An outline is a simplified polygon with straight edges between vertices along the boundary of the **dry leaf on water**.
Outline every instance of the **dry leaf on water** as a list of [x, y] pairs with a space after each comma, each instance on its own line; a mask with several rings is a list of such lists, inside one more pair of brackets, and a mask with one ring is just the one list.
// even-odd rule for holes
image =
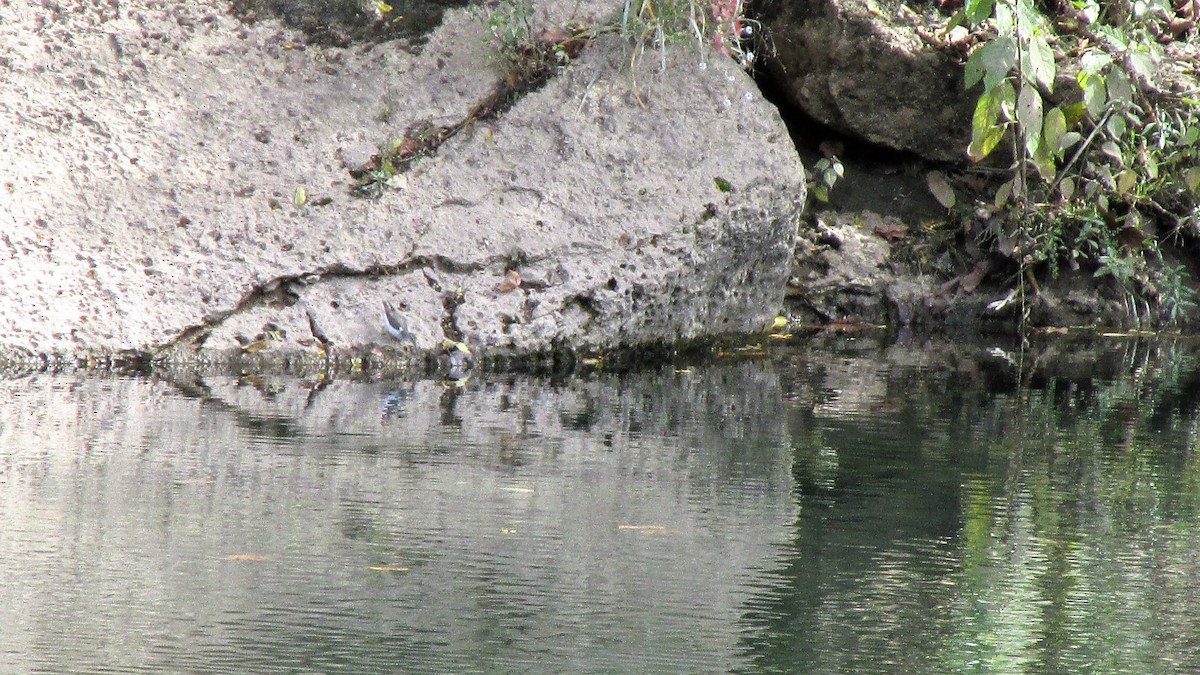
[[406, 572], [410, 570], [410, 567], [399, 565], [378, 565], [376, 566], [369, 566], [369, 570], [375, 571], [394, 572]]
[[659, 525], [645, 525], [623, 524], [618, 524], [618, 530], [631, 530], [653, 534], [667, 534], [668, 530], [665, 526]]

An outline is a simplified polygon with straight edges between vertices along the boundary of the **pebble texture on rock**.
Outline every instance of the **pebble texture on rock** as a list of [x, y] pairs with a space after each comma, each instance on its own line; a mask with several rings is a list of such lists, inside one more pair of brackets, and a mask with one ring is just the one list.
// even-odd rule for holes
[[[566, 70], [497, 118], [471, 125], [405, 176], [404, 185], [375, 200], [352, 197], [348, 166], [418, 122], [451, 126], [494, 89], [500, 73], [480, 15], [453, 11], [418, 53], [399, 43], [319, 49], [270, 21], [243, 26], [218, 2], [171, 3], [140, 1], [67, 10], [48, 4], [11, 3], [0, 7], [1, 118], [6, 160], [0, 169], [0, 348], [34, 354], [234, 347], [269, 328], [272, 349], [365, 348], [391, 341], [381, 317], [383, 299], [402, 308], [418, 347], [433, 348], [448, 336], [496, 353], [524, 353], [556, 348], [591, 350], [758, 330], [770, 322], [781, 301], [805, 190], [803, 170], [777, 113], [732, 61], [712, 55], [702, 69], [693, 49], [643, 60], [630, 70], [629, 47], [614, 41], [593, 44]], [[510, 270], [519, 273], [522, 285], [508, 291], [500, 284]]]

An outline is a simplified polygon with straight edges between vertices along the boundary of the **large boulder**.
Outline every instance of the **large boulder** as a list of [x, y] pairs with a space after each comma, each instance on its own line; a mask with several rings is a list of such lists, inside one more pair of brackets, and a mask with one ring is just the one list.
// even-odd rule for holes
[[[344, 48], [306, 46], [301, 36], [267, 20], [244, 26], [218, 0], [184, 3], [140, 1], [63, 10], [52, 3], [10, 3], [0, 7], [0, 44], [5, 45], [0, 111], [6, 152], [0, 175], [4, 205], [0, 216], [0, 348], [37, 354], [234, 348], [264, 334], [271, 350], [360, 349], [392, 341], [379, 315], [384, 299], [402, 308], [418, 348], [432, 348], [448, 336], [501, 354], [560, 349], [595, 350], [759, 330], [779, 308], [805, 191], [803, 170], [777, 113], [732, 61], [718, 57], [699, 64], [693, 50], [644, 57], [630, 66], [631, 48], [617, 40], [593, 43], [568, 69], [497, 117], [467, 125], [376, 200], [352, 196], [350, 173], [380, 144], [422, 124], [451, 129], [493, 93], [502, 76], [482, 15], [452, 11], [421, 50], [401, 41]], [[501, 283], [511, 271], [520, 276], [520, 287]]]
[[974, 102], [964, 90], [960, 60], [921, 35], [932, 21], [915, 13], [904, 2], [877, 2], [873, 0], [765, 0], [755, 6], [762, 18], [768, 43], [764, 51], [768, 73], [792, 103], [817, 121], [858, 138], [937, 161], [964, 161]]

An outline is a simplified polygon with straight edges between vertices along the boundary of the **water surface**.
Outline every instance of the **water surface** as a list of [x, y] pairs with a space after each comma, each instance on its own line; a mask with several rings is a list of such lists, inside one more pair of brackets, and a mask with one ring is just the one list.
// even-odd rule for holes
[[857, 673], [1040, 672], [1182, 673], [1200, 671], [1200, 525], [1195, 360], [1190, 347], [1116, 342], [1024, 355], [1002, 347], [912, 346], [845, 341], [774, 343], [765, 351], [637, 373], [587, 373], [568, 378], [482, 377], [458, 387], [434, 380], [393, 382], [283, 378], [133, 378], [42, 374], [0, 383], [0, 672], [768, 672]]

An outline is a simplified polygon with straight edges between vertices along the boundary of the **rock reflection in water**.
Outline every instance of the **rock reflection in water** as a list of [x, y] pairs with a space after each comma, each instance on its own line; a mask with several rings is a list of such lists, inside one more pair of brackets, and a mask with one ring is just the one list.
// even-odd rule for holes
[[758, 570], [775, 566], [796, 516], [791, 491], [791, 452], [777, 377], [768, 362], [552, 382], [524, 378], [480, 379], [460, 389], [439, 381], [372, 383], [259, 378], [209, 378], [182, 386], [161, 380], [49, 375], [0, 383], [0, 508], [5, 528], [0, 550], [6, 581], [0, 594], [0, 661], [18, 671], [90, 672], [103, 669], [200, 672], [393, 671], [726, 671], [737, 668], [740, 613]]

